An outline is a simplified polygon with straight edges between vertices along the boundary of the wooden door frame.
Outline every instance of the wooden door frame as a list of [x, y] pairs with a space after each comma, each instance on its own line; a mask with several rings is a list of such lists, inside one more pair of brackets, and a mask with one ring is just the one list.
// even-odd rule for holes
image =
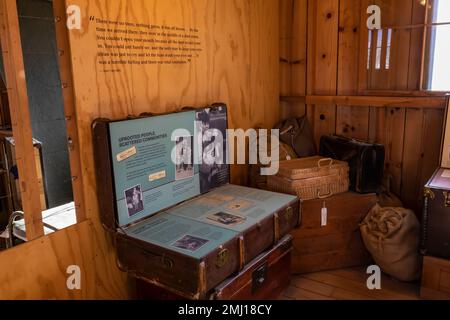
[[33, 240], [44, 235], [37, 169], [35, 162], [33, 142], [33, 137], [31, 125], [24, 63], [16, 1], [6, 0], [0, 0], [0, 35], [8, 96], [12, 123], [13, 134], [16, 144], [16, 160], [19, 173], [19, 181], [27, 235], [27, 240]]
[[[6, 0], [0, 0], [0, 34], [8, 97], [9, 101], [13, 132], [16, 144], [16, 157], [19, 174], [20, 188], [28, 241], [44, 236], [44, 232], [40, 202], [38, 175], [34, 157], [28, 155], [34, 155], [33, 138], [30, 115], [22, 46], [16, 1]], [[61, 85], [63, 92], [63, 100], [68, 138], [70, 165], [73, 192], [76, 210], [77, 222], [79, 223], [86, 220], [82, 181], [81, 161], [78, 140], [77, 120], [74, 103], [75, 99], [71, 79], [71, 66], [69, 56], [70, 49], [65, 24], [65, 4], [63, 0], [53, 1], [61, 80]]]

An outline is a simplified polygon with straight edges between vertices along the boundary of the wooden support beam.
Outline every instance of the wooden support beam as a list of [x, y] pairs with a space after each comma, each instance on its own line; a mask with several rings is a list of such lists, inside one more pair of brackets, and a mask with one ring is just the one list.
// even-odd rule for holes
[[7, 88], [12, 121], [13, 133], [16, 144], [16, 158], [19, 175], [21, 196], [26, 226], [27, 239], [32, 240], [40, 237], [44, 235], [40, 197], [40, 191], [37, 171], [34, 154], [33, 137], [30, 119], [29, 106], [23, 57], [16, 1], [6, 0], [0, 0], [0, 34], [6, 78], [6, 84]]
[[66, 117], [66, 126], [68, 138], [70, 142], [69, 149], [70, 166], [72, 179], [72, 185], [73, 193], [76, 209], [77, 222], [79, 223], [86, 220], [86, 214], [83, 191], [83, 184], [80, 147], [78, 131], [78, 125], [75, 106], [75, 95], [73, 86], [72, 67], [70, 56], [70, 50], [68, 30], [66, 26], [66, 8], [64, 0], [53, 0], [53, 6], [55, 21], [55, 25], [56, 37], [59, 55], [59, 63], [64, 109]]
[[445, 109], [446, 105], [446, 96], [414, 97], [384, 96], [330, 96], [310, 95], [308, 96], [299, 96], [281, 97], [281, 101], [292, 101], [290, 102], [299, 101], [311, 105], [334, 105], [370, 107], [383, 107], [416, 108]]

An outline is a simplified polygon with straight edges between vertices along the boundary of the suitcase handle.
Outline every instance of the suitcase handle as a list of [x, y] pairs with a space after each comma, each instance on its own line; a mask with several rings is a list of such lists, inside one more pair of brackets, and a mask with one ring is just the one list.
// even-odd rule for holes
[[329, 165], [327, 166], [331, 167], [333, 165], [334, 161], [332, 158], [324, 158], [318, 161], [318, 167], [321, 168], [325, 166], [323, 165], [321, 165], [325, 162], [329, 162]]
[[320, 194], [320, 190], [318, 190], [317, 195], [318, 198], [320, 199], [324, 199], [332, 196], [333, 194], [334, 193], [330, 190], [328, 194], [324, 195], [322, 195]]

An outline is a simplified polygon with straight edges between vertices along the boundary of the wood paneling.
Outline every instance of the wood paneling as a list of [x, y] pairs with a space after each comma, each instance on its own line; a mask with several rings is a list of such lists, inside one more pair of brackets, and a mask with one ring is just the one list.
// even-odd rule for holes
[[16, 144], [15, 153], [18, 171], [19, 171], [19, 180], [22, 203], [27, 231], [27, 237], [30, 239], [35, 239], [44, 235], [43, 222], [42, 222], [39, 181], [34, 155], [33, 136], [30, 119], [29, 104], [27, 91], [19, 24], [16, 1], [1, 0], [0, 3], [1, 44], [6, 80], [13, 132]]
[[421, 287], [421, 299], [427, 299], [446, 300], [450, 299], [450, 262], [447, 260], [438, 258], [430, 257], [424, 257], [424, 263]]
[[[280, 0], [280, 7], [280, 96], [302, 96], [306, 95], [307, 43], [308, 0]], [[282, 101], [280, 105], [283, 118], [294, 116], [303, 116], [306, 112], [306, 106], [304, 101]]]
[[294, 41], [292, 37], [293, 27], [293, 12], [294, 4], [295, 0], [279, 0], [280, 8], [280, 15], [279, 19], [280, 33], [280, 43], [279, 41], [280, 49], [280, 95], [292, 95], [291, 85], [293, 84], [292, 77], [291, 73], [292, 73], [291, 67], [292, 59], [292, 46]]
[[[423, 29], [419, 25], [425, 21], [425, 8], [418, 1], [408, 0], [338, 0], [315, 1], [309, 0], [308, 4], [307, 81], [307, 94], [295, 93], [299, 98], [298, 103], [307, 103], [308, 120], [312, 123], [316, 142], [325, 134], [335, 133], [353, 138], [361, 139], [385, 144], [386, 150], [386, 174], [391, 177], [393, 191], [400, 195], [406, 206], [414, 210], [420, 216], [421, 206], [421, 188], [438, 165], [443, 117], [445, 106], [445, 97], [430, 93], [419, 92], [420, 87]], [[369, 4], [378, 4], [382, 11], [382, 28], [383, 38], [380, 56], [380, 69], [375, 68], [378, 31], [372, 31], [370, 67], [367, 71], [368, 39], [368, 31], [366, 25], [367, 14], [366, 10]], [[386, 68], [388, 28], [392, 28], [391, 52], [389, 69]], [[288, 101], [291, 105], [296, 98], [286, 99], [282, 97], [282, 101]], [[297, 28], [292, 32], [292, 38], [296, 37]], [[294, 12], [294, 22], [300, 13]], [[412, 24], [418, 25], [418, 28], [408, 28]], [[293, 76], [291, 87], [295, 86], [295, 80]], [[293, 43], [293, 50], [299, 46]]]
[[[56, 299], [125, 299], [128, 295], [128, 289], [125, 283], [125, 274], [117, 272], [117, 266], [112, 258], [112, 242], [104, 237], [104, 233], [95, 227], [93, 223], [86, 221], [67, 229], [11, 249], [0, 254], [0, 288], [0, 299], [43, 299], [47, 300]], [[72, 265], [80, 266], [81, 274], [81, 290], [69, 290], [66, 283], [69, 276], [66, 269]]]
[[360, 43], [359, 40], [360, 38], [361, 0], [340, 0], [339, 17], [339, 38], [338, 65], [337, 64], [338, 71], [337, 75], [338, 95], [355, 95], [358, 91], [358, 75]]
[[[302, 219], [300, 227], [292, 231], [294, 245], [292, 271], [296, 274], [313, 272], [360, 265], [371, 262], [372, 258], [364, 246], [359, 229], [359, 225], [371, 208], [377, 201], [376, 195], [372, 194], [364, 195], [348, 192], [339, 194], [324, 200], [319, 199], [304, 201], [302, 205]], [[325, 205], [328, 211], [327, 222], [324, 227], [321, 223], [321, 210]]]
[[308, 12], [308, 66], [307, 70], [308, 76], [308, 94], [332, 95], [336, 94], [337, 88], [337, 75], [338, 47], [339, 0], [323, 0], [321, 1], [309, 1]]
[[[222, 101], [229, 105], [230, 127], [248, 128], [260, 123], [270, 127], [279, 119], [279, 109], [274, 107], [278, 105], [279, 81], [274, 81], [274, 75], [278, 74], [279, 67], [278, 36], [278, 2], [272, 1], [229, 2], [225, 1], [173, 1], [157, 2], [158, 14], [146, 15], [147, 8], [152, 8], [152, 2], [135, 1], [103, 2], [88, 5], [86, 0], [73, 2], [81, 7], [83, 17], [111, 17], [115, 19], [157, 24], [191, 26], [199, 29], [203, 50], [198, 58], [188, 65], [134, 66], [120, 66], [121, 72], [115, 73], [103, 73], [96, 60], [97, 46], [94, 24], [85, 19], [82, 31], [72, 30], [69, 34], [74, 74], [74, 83], [80, 143], [86, 151], [82, 161], [87, 181], [83, 181], [87, 203], [95, 203], [95, 187], [91, 141], [89, 126], [95, 117], [122, 118], [132, 114], [136, 115], [145, 112], [157, 112], [174, 111], [185, 105], [200, 106], [216, 101]], [[246, 183], [245, 168], [233, 167], [233, 182]], [[86, 75], [85, 69], [94, 70]]]
[[75, 97], [71, 70], [70, 57], [70, 46], [66, 34], [66, 22], [64, 18], [66, 15], [66, 10], [63, 0], [53, 1], [53, 5], [55, 20], [55, 27], [59, 56], [59, 64], [63, 101], [66, 123], [67, 134], [69, 145], [69, 157], [72, 180], [72, 188], [76, 209], [77, 221], [80, 222], [86, 220], [86, 210], [84, 202], [83, 187], [83, 177], [81, 165], [81, 155], [79, 145], [79, 135], [77, 129], [77, 112], [75, 106]]
[[343, 269], [321, 272], [293, 277], [290, 287], [284, 291], [280, 299], [295, 300], [419, 300], [419, 284], [400, 282], [383, 273], [381, 281], [382, 285], [382, 290], [369, 290], [366, 284], [369, 276], [366, 272], [366, 267], [357, 267], [355, 268]]
[[306, 95], [307, 80], [306, 78], [307, 62], [307, 38], [308, 6], [308, 0], [294, 0], [291, 15], [292, 13], [292, 24], [293, 30], [291, 33], [292, 38], [291, 53], [291, 95]]

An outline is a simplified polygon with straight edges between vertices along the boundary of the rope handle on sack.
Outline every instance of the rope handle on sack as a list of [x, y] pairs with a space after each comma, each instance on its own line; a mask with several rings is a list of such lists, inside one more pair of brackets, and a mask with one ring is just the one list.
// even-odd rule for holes
[[402, 225], [403, 219], [402, 215], [399, 213], [393, 208], [385, 208], [385, 211], [377, 221], [373, 219], [371, 219], [373, 223], [377, 224], [381, 221], [384, 221], [389, 214], [390, 213], [391, 213], [390, 217], [393, 217], [392, 213], [399, 218], [399, 222], [395, 224], [393, 229], [388, 232], [387, 234], [383, 234], [379, 232], [372, 231], [373, 235], [377, 238], [377, 242], [378, 250], [383, 251], [384, 251], [383, 243], [385, 239], [389, 237], [400, 229]]
[[327, 162], [329, 162], [329, 165], [327, 166], [331, 167], [333, 165], [334, 161], [332, 158], [324, 158], [318, 161], [318, 167], [321, 168], [325, 166], [323, 165], [322, 164], [322, 163]]

